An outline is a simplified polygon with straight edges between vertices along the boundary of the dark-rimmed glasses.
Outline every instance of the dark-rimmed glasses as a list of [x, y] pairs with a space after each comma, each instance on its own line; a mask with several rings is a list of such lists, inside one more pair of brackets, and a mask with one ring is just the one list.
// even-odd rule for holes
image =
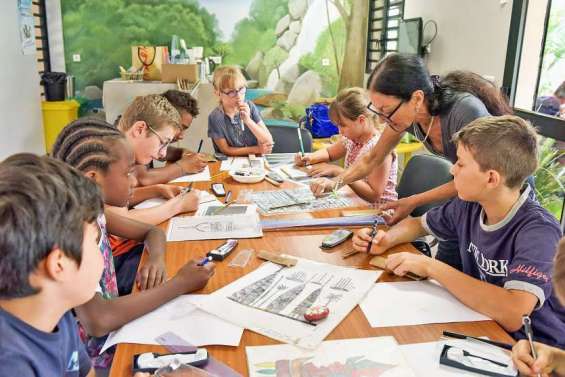
[[156, 135], [159, 140], [160, 143], [159, 152], [160, 153], [167, 150], [168, 146], [173, 142], [172, 138], [171, 140], [164, 140], [150, 125], [146, 123], [147, 128], [155, 135]]
[[221, 91], [221, 93], [229, 97], [234, 98], [238, 96], [239, 95], [245, 94], [247, 88], [244, 86], [238, 89], [235, 89], [224, 92], [225, 91]]
[[388, 115], [378, 111], [371, 102], [368, 103], [367, 108], [369, 111], [376, 115], [383, 121], [389, 125], [394, 131], [398, 133], [403, 132], [400, 130], [398, 130], [393, 126], [394, 122], [392, 118], [397, 111], [405, 102], [406, 101], [402, 100], [399, 103]]

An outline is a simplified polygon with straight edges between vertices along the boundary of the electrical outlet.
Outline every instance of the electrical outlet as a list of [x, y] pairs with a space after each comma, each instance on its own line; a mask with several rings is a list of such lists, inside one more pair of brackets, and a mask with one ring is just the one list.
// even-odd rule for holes
[[81, 55], [79, 54], [73, 54], [72, 58], [73, 60], [73, 62], [80, 62], [81, 60]]
[[329, 66], [330, 64], [330, 59], [326, 58], [323, 58], [322, 61], [322, 66]]

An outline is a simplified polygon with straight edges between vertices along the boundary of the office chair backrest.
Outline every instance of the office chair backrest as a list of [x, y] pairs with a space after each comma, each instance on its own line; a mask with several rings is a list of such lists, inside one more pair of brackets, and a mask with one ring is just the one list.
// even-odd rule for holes
[[312, 137], [309, 131], [302, 128], [283, 126], [273, 126], [267, 125], [268, 128], [272, 136], [275, 143], [272, 153], [293, 153], [301, 151], [300, 144], [300, 140], [298, 136], [298, 131], [300, 131], [304, 148], [304, 152], [312, 152]]
[[[450, 169], [452, 165], [449, 161], [443, 158], [427, 154], [425, 155], [416, 155], [411, 158], [405, 168], [397, 188], [399, 199], [430, 190], [454, 179], [450, 173]], [[421, 216], [430, 209], [442, 203], [442, 202], [424, 204], [412, 211], [411, 216]]]

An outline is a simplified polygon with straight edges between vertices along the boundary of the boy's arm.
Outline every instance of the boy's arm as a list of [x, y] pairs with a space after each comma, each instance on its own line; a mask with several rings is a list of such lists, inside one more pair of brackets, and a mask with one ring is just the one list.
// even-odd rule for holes
[[163, 167], [149, 169], [145, 166], [136, 166], [136, 176], [139, 186], [147, 186], [165, 183], [185, 175], [197, 173], [201, 171], [208, 165], [201, 155], [195, 153], [181, 157], [172, 163], [170, 163]]
[[164, 232], [157, 227], [134, 220], [118, 214], [114, 211], [109, 210], [105, 210], [105, 214], [107, 222], [107, 228], [109, 233], [123, 238], [144, 242], [147, 251], [149, 256], [148, 261], [140, 268], [137, 282], [141, 289], [149, 289], [161, 284], [166, 280], [166, 271], [164, 258], [166, 238]]
[[436, 280], [462, 302], [469, 307], [491, 318], [501, 325], [507, 332], [514, 332], [520, 329], [522, 325], [522, 316], [533, 311], [538, 301], [537, 297], [533, 294], [525, 291], [506, 289], [474, 278], [444, 263], [426, 256], [407, 253], [400, 253], [389, 256], [387, 260], [387, 268], [391, 270], [396, 274], [401, 276], [409, 272]]
[[137, 318], [157, 308], [182, 294], [198, 290], [205, 286], [209, 278], [214, 273], [214, 263], [209, 263], [204, 266], [198, 266], [196, 261], [192, 261], [183, 266], [176, 276], [163, 284], [152, 289], [110, 299], [105, 299], [98, 293], [89, 301], [75, 309], [77, 316], [89, 335], [97, 337], [103, 336], [115, 330]]
[[130, 207], [134, 206], [139, 203], [148, 199], [161, 197], [167, 199], [172, 198], [176, 196], [180, 193], [182, 189], [180, 186], [162, 184], [158, 184], [144, 187], [136, 187], [133, 189], [133, 193], [132, 197], [128, 203]]

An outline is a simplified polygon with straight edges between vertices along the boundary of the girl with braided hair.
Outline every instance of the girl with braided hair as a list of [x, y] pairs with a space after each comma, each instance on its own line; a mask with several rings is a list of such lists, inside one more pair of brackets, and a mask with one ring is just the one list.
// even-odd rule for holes
[[[99, 248], [104, 258], [104, 269], [98, 292], [92, 300], [74, 309], [84, 330], [88, 335], [87, 348], [96, 369], [109, 369], [113, 355], [113, 348], [101, 354], [99, 353], [108, 333], [172, 300], [180, 295], [202, 288], [206, 284], [214, 269], [213, 264], [209, 263], [205, 266], [198, 266], [196, 261], [189, 262], [179, 271], [175, 277], [167, 281], [164, 259], [165, 245], [165, 235], [159, 228], [124, 217], [109, 211], [97, 218], [100, 234]], [[105, 205], [121, 207], [127, 206], [135, 180], [133, 173], [134, 165], [134, 153], [122, 133], [104, 121], [86, 118], [72, 122], [61, 131], [54, 145], [52, 154], [54, 158], [61, 160], [78, 169], [100, 186]], [[140, 268], [137, 283], [142, 292], [132, 295], [118, 297], [118, 289], [114, 262], [108, 237], [108, 233], [143, 243], [149, 255], [148, 261]]]

